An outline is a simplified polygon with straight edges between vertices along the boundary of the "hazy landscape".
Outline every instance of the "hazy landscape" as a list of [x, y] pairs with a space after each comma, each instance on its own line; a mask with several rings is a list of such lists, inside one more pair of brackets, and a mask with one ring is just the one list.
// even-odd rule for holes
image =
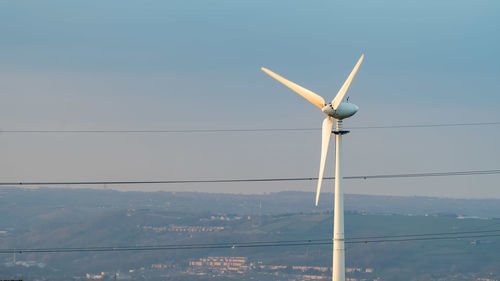
[[[121, 192], [109, 190], [18, 189], [1, 189], [0, 208], [0, 249], [105, 247], [231, 243], [330, 239], [332, 226], [331, 193], [322, 197], [319, 208], [313, 207], [313, 193], [301, 192], [284, 192], [259, 195], [153, 192]], [[1, 254], [0, 279], [47, 280], [239, 280], [318, 280], [330, 278], [331, 256], [331, 244], [314, 245], [239, 248], [105, 252], [33, 253]], [[470, 280], [480, 278], [500, 278], [498, 253], [500, 249], [500, 238], [490, 237], [397, 242], [357, 243], [347, 244], [347, 278], [351, 280]], [[466, 200], [424, 197], [403, 197], [352, 195], [346, 194], [346, 238], [395, 236], [400, 235], [496, 230], [500, 229], [500, 200]], [[210, 265], [210, 260], [229, 261], [232, 267], [221, 265]]]
[[500, 0], [375, 0], [371, 1], [299, 0], [173, 0], [163, 1], [99, 0], [0, 0], [0, 281], [60, 281], [159, 280], [206, 281], [500, 281], [500, 70]]

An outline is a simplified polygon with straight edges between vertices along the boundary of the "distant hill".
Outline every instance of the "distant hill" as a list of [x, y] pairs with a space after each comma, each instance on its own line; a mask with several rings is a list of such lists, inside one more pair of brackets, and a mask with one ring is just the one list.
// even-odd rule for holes
[[[333, 202], [333, 195], [328, 193], [321, 194], [319, 207], [313, 207], [314, 194], [310, 192], [298, 192], [294, 191], [254, 195], [222, 194], [216, 193], [182, 192], [123, 192], [111, 190], [76, 189], [57, 189], [45, 188], [37, 189], [7, 188], [0, 190], [0, 208], [5, 209], [12, 205], [22, 206], [26, 208], [61, 205], [62, 202], [76, 206], [112, 207], [123, 208], [131, 205], [142, 208], [161, 207], [183, 212], [198, 213], [202, 212], [244, 214], [271, 214], [327, 212], [332, 210]], [[345, 207], [346, 211], [375, 214], [388, 214], [421, 215], [430, 214], [474, 216], [488, 218], [495, 218], [500, 217], [500, 199], [459, 199], [428, 197], [378, 196], [370, 195], [345, 194]]]

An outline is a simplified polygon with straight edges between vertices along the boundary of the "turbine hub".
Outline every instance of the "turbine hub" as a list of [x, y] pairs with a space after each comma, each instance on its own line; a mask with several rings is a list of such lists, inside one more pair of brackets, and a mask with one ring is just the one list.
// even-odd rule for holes
[[332, 104], [330, 103], [323, 107], [322, 110], [324, 113], [338, 120], [341, 120], [350, 117], [356, 113], [359, 109], [359, 107], [352, 103], [342, 102], [342, 104], [341, 102], [337, 108], [338, 109], [334, 109]]

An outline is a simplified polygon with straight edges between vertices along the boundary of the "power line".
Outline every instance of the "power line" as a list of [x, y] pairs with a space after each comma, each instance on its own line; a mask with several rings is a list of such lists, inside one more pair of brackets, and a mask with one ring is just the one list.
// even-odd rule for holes
[[[0, 182], [0, 186], [18, 186], [22, 185], [26, 186], [49, 185], [119, 185], [142, 184], [180, 184], [195, 183], [199, 184], [208, 183], [228, 183], [251, 182], [273, 182], [296, 181], [310, 181], [317, 180], [317, 177], [298, 177], [294, 178], [258, 178], [236, 179], [186, 180], [148, 180], [126, 181], [32, 181]], [[439, 172], [417, 173], [391, 174], [368, 175], [346, 176], [342, 179], [351, 180], [384, 179], [399, 178], [414, 178], [433, 177], [456, 176], [485, 175], [500, 174], [500, 169], [495, 169], [491, 170], [475, 170], [459, 171]], [[325, 180], [333, 180], [335, 177], [324, 177]]]
[[344, 242], [346, 243], [374, 243], [395, 242], [401, 242], [418, 241], [439, 240], [459, 239], [474, 238], [498, 237], [500, 237], [500, 234], [487, 234], [483, 235], [472, 235], [458, 236], [436, 237], [431, 237], [413, 238], [395, 239], [375, 240], [371, 240], [349, 241]]
[[[317, 131], [321, 129], [319, 128], [251, 128], [249, 129], [183, 129], [173, 130], [163, 129], [141, 130], [0, 130], [0, 133], [38, 133], [51, 134], [55, 133], [59, 134], [90, 133], [130, 133], [134, 134], [155, 133], [220, 133], [243, 132], [270, 132], [313, 131]], [[496, 121], [494, 122], [484, 122], [462, 123], [447, 123], [425, 124], [401, 125], [366, 126], [359, 126], [347, 127], [346, 129], [358, 130], [367, 129], [391, 129], [414, 128], [445, 127], [473, 126], [477, 126], [500, 125], [500, 121]]]
[[[307, 240], [303, 240], [273, 241], [249, 242], [214, 243], [200, 244], [180, 244], [162, 245], [140, 246], [122, 246], [63, 248], [14, 248], [0, 249], [0, 253], [58, 253], [81, 252], [111, 252], [134, 251], [180, 250], [209, 249], [226, 249], [249, 248], [274, 247], [308, 246], [315, 245], [332, 245], [332, 239], [315, 239]], [[500, 234], [478, 234], [488, 232], [499, 232], [500, 230], [492, 230], [488, 231], [449, 232], [444, 233], [424, 234], [415, 234], [392, 236], [367, 237], [347, 238], [345, 244], [359, 244], [378, 243], [399, 242], [422, 241], [457, 239], [500, 237]], [[465, 233], [477, 235], [459, 235]], [[432, 237], [414, 237], [416, 236], [434, 236]], [[392, 237], [399, 237], [396, 239], [390, 237]]]
[[489, 233], [500, 232], [500, 228], [495, 230], [482, 230], [472, 231], [450, 232], [431, 233], [419, 234], [413, 234], [393, 235], [379, 236], [357, 237], [353, 237], [347, 239], [349, 240], [372, 239], [376, 239], [397, 238], [405, 238], [412, 237], [433, 236], [454, 235], [470, 234], [487, 233]]
[[439, 127], [450, 127], [471, 126], [479, 126], [496, 125], [500, 125], [500, 122], [474, 122], [470, 123], [448, 123], [430, 124], [426, 124], [404, 125], [394, 125], [372, 126], [360, 126], [350, 127], [347, 129], [386, 129], [407, 128], [418, 128]]

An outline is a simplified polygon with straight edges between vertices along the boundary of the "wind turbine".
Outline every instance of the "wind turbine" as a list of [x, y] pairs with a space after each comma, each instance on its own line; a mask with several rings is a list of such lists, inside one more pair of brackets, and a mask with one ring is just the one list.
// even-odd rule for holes
[[[359, 108], [354, 104], [343, 101], [345, 95], [363, 60], [364, 55], [362, 54], [355, 66], [333, 100], [327, 104], [323, 98], [317, 94], [296, 84], [265, 68], [260, 68], [266, 73], [300, 95], [319, 108], [327, 115], [323, 122], [322, 129], [322, 141], [320, 167], [317, 186], [315, 205], [317, 206], [319, 198], [323, 177], [327, 152], [331, 134], [335, 134], [336, 146], [335, 171], [335, 193], [334, 216], [333, 243], [333, 258], [332, 281], [345, 281], [345, 252], [344, 229], [344, 208], [341, 169], [341, 151], [342, 135], [346, 134], [350, 131], [342, 130], [342, 120], [355, 114]], [[335, 119], [335, 131], [331, 130]]]

